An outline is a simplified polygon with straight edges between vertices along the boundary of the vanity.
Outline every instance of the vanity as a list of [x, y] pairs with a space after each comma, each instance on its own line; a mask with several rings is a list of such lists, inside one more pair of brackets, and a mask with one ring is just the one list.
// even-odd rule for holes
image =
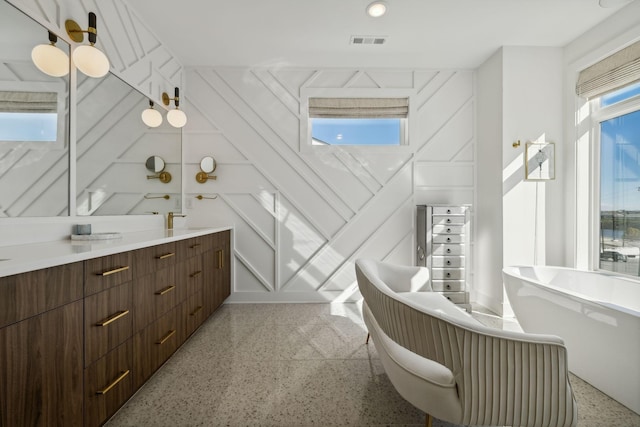
[[0, 247], [0, 425], [59, 426], [99, 426], [110, 418], [224, 301], [230, 293], [230, 274], [231, 226], [194, 230], [152, 230], [121, 233], [121, 238], [104, 241], [76, 241], [68, 240]]

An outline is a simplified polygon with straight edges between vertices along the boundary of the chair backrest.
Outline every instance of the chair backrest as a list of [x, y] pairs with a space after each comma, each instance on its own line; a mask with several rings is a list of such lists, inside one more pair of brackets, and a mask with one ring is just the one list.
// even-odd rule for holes
[[463, 410], [463, 423], [474, 425], [544, 426], [575, 426], [577, 422], [577, 408], [569, 380], [566, 350], [561, 339], [554, 336], [520, 333], [489, 328], [470, 322], [462, 322], [434, 310], [414, 304], [407, 298], [396, 295], [375, 275], [377, 260], [356, 260], [356, 270], [358, 285], [366, 303], [383, 331], [398, 344], [421, 356], [437, 362], [449, 368], [454, 374]]

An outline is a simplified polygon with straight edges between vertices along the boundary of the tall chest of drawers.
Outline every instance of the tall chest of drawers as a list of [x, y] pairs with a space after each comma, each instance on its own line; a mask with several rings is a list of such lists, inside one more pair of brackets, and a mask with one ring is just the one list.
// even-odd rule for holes
[[470, 247], [469, 243], [470, 231], [470, 210], [468, 205], [417, 205], [417, 265], [429, 268], [431, 284], [434, 291], [440, 292], [454, 303], [470, 311], [468, 282], [469, 284]]

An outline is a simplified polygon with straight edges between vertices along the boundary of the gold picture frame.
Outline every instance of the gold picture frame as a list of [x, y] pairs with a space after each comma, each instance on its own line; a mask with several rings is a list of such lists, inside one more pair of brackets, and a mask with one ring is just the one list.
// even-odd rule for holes
[[538, 181], [555, 180], [555, 143], [551, 142], [527, 142], [525, 150], [525, 181]]

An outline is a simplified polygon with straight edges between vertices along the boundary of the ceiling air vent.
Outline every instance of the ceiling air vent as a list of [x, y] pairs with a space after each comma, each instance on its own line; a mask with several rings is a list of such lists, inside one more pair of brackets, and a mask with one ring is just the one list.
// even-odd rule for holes
[[350, 44], [359, 45], [381, 45], [387, 42], [387, 36], [352, 36], [351, 39]]

